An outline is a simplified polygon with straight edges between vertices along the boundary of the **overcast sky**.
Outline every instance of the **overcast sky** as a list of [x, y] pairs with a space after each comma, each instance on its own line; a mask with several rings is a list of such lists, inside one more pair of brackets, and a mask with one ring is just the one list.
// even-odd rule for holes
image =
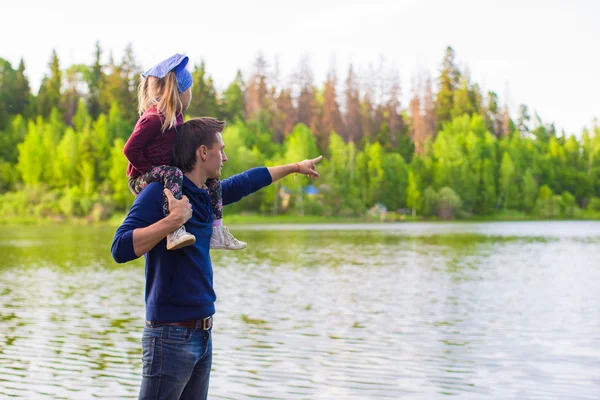
[[92, 64], [95, 42], [99, 39], [106, 62], [110, 50], [119, 62], [127, 43], [131, 43], [140, 66], [145, 69], [176, 52], [188, 54], [192, 64], [204, 59], [208, 71], [220, 90], [232, 81], [238, 68], [247, 76], [259, 50], [272, 66], [277, 58], [283, 83], [296, 68], [302, 55], [308, 55], [316, 83], [321, 85], [334, 58], [339, 80], [345, 77], [350, 62], [363, 72], [370, 63], [377, 66], [382, 55], [389, 67], [393, 65], [399, 70], [403, 91], [403, 106], [407, 105], [413, 77], [418, 70], [429, 71], [436, 78], [447, 45], [453, 46], [460, 67], [468, 67], [472, 77], [483, 89], [496, 91], [504, 102], [506, 98], [514, 116], [518, 104], [525, 103], [547, 122], [552, 122], [569, 133], [580, 133], [583, 126], [590, 126], [594, 117], [600, 117], [600, 0], [422, 0], [383, 0], [379, 1], [327, 0], [279, 1], [275, 0], [235, 1], [219, 0], [210, 2], [183, 0], [137, 2], [108, 0], [98, 2], [23, 0], [1, 3], [0, 8], [0, 58], [6, 58], [16, 68], [20, 59], [24, 58], [32, 88], [37, 92], [41, 79], [47, 72], [52, 48], [57, 51], [62, 67], [75, 63]]

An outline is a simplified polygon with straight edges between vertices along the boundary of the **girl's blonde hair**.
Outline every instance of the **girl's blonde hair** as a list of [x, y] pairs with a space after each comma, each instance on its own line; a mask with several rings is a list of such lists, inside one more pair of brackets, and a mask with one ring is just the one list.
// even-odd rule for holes
[[176, 127], [176, 119], [178, 114], [182, 108], [182, 103], [179, 96], [177, 80], [175, 71], [171, 71], [163, 78], [159, 78], [152, 76], [142, 77], [138, 89], [138, 112], [140, 116], [148, 109], [152, 106], [156, 106], [157, 111], [164, 119], [161, 129], [163, 133], [167, 130]]

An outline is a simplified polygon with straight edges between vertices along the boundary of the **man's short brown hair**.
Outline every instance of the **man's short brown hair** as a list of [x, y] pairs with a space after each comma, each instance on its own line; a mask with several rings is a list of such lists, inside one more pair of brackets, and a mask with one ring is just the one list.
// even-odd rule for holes
[[187, 121], [177, 129], [172, 148], [172, 164], [183, 172], [190, 172], [196, 164], [196, 150], [203, 145], [212, 148], [216, 141], [216, 134], [222, 132], [225, 126], [225, 122], [211, 117], [203, 117], [199, 118], [194, 118]]

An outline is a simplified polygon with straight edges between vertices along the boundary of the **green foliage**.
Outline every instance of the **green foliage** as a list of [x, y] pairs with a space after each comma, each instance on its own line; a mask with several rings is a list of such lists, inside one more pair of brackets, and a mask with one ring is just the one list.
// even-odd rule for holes
[[442, 70], [439, 79], [439, 83], [440, 89], [436, 97], [435, 111], [437, 116], [438, 127], [443, 127], [443, 124], [451, 119], [452, 111], [454, 107], [454, 102], [455, 92], [457, 89], [461, 78], [461, 74], [454, 61], [455, 53], [452, 47], [448, 46], [445, 55], [442, 66]]
[[575, 197], [571, 193], [567, 192], [563, 192], [561, 196], [561, 215], [565, 217], [570, 218], [577, 216], [579, 210], [576, 204]]
[[55, 50], [53, 50], [51, 59], [49, 64], [50, 72], [50, 76], [45, 76], [42, 81], [37, 98], [37, 114], [42, 116], [47, 117], [53, 109], [59, 109], [61, 105], [62, 87], [62, 72], [60, 68], [59, 60]]
[[115, 139], [112, 147], [110, 151], [110, 168], [108, 177], [112, 191], [112, 198], [116, 208], [124, 211], [130, 206], [133, 201], [133, 195], [130, 193], [125, 175], [128, 163], [126, 158], [123, 154], [123, 150], [125, 142], [120, 138]]
[[462, 204], [460, 196], [449, 187], [444, 187], [439, 191], [438, 204], [438, 214], [441, 219], [454, 219], [461, 208]]
[[[414, 120], [393, 98], [386, 104], [363, 95], [351, 69], [344, 108], [337, 103], [333, 77], [321, 92], [306, 83], [302, 101], [307, 125], [299, 124], [299, 110], [293, 88], [271, 86], [264, 61], [245, 85], [240, 72], [226, 89], [219, 94], [203, 63], [192, 71], [195, 79], [191, 106], [186, 116], [209, 115], [228, 120], [228, 125], [223, 134], [228, 160], [223, 169], [224, 178], [259, 165], [273, 166], [325, 155], [318, 167], [321, 177], [317, 180], [294, 174], [227, 208], [225, 215], [241, 212], [342, 217], [360, 216], [377, 202], [392, 210], [410, 208], [414, 214], [445, 219], [473, 216], [535, 216], [543, 218], [582, 218], [579, 206], [587, 207], [587, 217], [600, 213], [600, 125], [584, 131], [581, 137], [559, 135], [552, 124], [545, 124], [523, 104], [514, 122], [504, 114], [493, 91], [484, 105], [478, 86], [456, 66], [453, 48], [448, 48], [443, 62], [438, 93], [423, 96], [421, 122]], [[100, 62], [102, 50], [97, 42], [93, 65], [73, 65], [63, 69], [54, 51], [37, 96], [31, 92], [22, 60], [16, 69], [0, 58], [0, 217], [54, 218], [85, 217], [92, 221], [108, 218], [112, 212], [124, 213], [134, 200], [128, 189], [123, 148], [137, 119], [136, 86], [140, 70], [129, 44], [121, 61]], [[416, 153], [412, 127], [425, 123]], [[306, 187], [314, 184], [319, 194], [305, 194]]]
[[354, 216], [360, 214], [364, 208], [364, 204], [361, 200], [359, 187], [354, 184], [354, 178], [356, 159], [356, 149], [353, 143], [346, 144], [343, 140], [337, 133], [334, 132], [329, 135], [329, 141], [328, 150], [329, 158], [322, 161], [320, 166], [321, 176], [318, 186], [323, 194], [322, 201], [324, 205], [323, 214], [329, 216]]
[[528, 212], [532, 211], [535, 206], [538, 192], [538, 189], [536, 180], [531, 169], [528, 169], [525, 174], [523, 181], [522, 197], [523, 201], [523, 206], [524, 210]]
[[221, 115], [224, 120], [228, 122], [240, 121], [244, 119], [244, 107], [245, 107], [243, 90], [244, 84], [241, 73], [238, 69], [235, 80], [230, 84], [223, 94], [221, 106]]
[[202, 61], [200, 65], [195, 67], [191, 72], [194, 80], [194, 83], [191, 90], [193, 100], [187, 111], [187, 114], [194, 117], [213, 116], [218, 116], [218, 104], [216, 91], [213, 84], [212, 78], [207, 74], [204, 63]]
[[64, 187], [68, 188], [77, 183], [77, 177], [78, 173], [77, 169], [79, 154], [79, 146], [78, 139], [75, 132], [72, 128], [67, 128], [67, 129], [56, 150], [56, 156], [53, 165], [53, 184], [59, 187]]
[[20, 115], [16, 115], [8, 126], [4, 132], [0, 132], [0, 159], [13, 164], [17, 162], [18, 156], [17, 145], [24, 140], [27, 130], [27, 124], [25, 119]]
[[0, 161], [0, 193], [6, 192], [14, 189], [18, 179], [18, 171], [16, 171], [13, 164], [4, 161]]
[[600, 212], [600, 198], [596, 197], [592, 197], [589, 202], [587, 206], [587, 210], [589, 211], [596, 212]]
[[439, 197], [438, 193], [429, 185], [425, 190], [423, 194], [423, 215], [428, 217], [436, 215], [438, 214]]
[[494, 212], [496, 208], [497, 200], [495, 180], [495, 172], [492, 159], [485, 159], [482, 166], [482, 177], [478, 211], [483, 215], [488, 215]]
[[536, 204], [536, 210], [538, 215], [543, 218], [555, 218], [561, 215], [561, 208], [562, 198], [559, 196], [554, 195], [554, 194], [548, 185], [543, 185], [539, 191], [538, 198]]
[[418, 187], [418, 183], [413, 170], [409, 170], [408, 179], [407, 196], [406, 203], [408, 207], [412, 209], [412, 215], [416, 216], [417, 211], [421, 211], [422, 201], [422, 197]]
[[45, 157], [45, 149], [43, 145], [41, 128], [40, 123], [36, 124], [31, 120], [28, 125], [28, 130], [23, 143], [18, 144], [19, 161], [18, 159], [17, 169], [20, 173], [23, 181], [26, 185], [34, 186], [42, 182], [42, 174], [44, 166], [42, 161]]
[[505, 209], [513, 205], [517, 201], [516, 196], [516, 170], [510, 154], [507, 152], [503, 154], [500, 170], [500, 191], [503, 205]]

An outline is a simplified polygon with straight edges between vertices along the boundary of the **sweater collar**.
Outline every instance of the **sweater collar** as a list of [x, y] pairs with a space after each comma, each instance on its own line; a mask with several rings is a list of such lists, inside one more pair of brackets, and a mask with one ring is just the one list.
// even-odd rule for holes
[[204, 193], [207, 193], [207, 189], [206, 186], [203, 188], [198, 187], [195, 183], [191, 181], [188, 177], [184, 175], [183, 178], [183, 187], [190, 193], [195, 195], [198, 194], [200, 195]]

